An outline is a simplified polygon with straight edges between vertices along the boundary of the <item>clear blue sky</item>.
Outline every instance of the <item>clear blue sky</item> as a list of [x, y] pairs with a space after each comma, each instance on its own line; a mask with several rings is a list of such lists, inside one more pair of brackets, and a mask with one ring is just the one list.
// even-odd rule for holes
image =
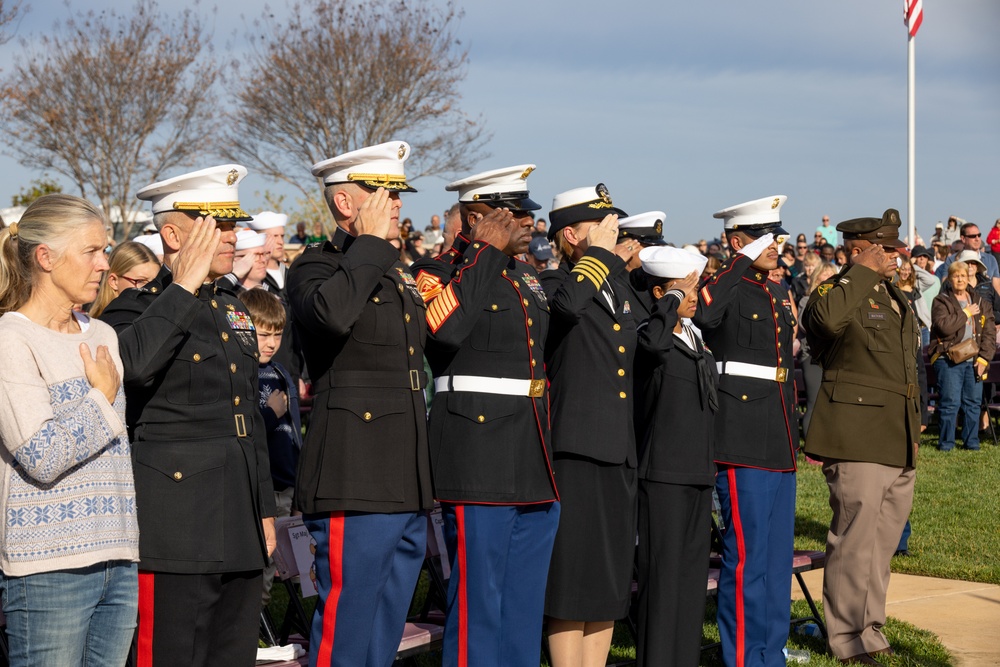
[[[906, 37], [900, 1], [845, 0], [823, 4], [789, 0], [730, 2], [511, 0], [502, 4], [467, 1], [459, 32], [472, 51], [461, 105], [472, 116], [482, 113], [495, 136], [478, 170], [534, 162], [539, 169], [528, 179], [533, 198], [547, 207], [555, 193], [604, 181], [617, 204], [632, 214], [656, 208], [667, 212], [665, 235], [678, 244], [720, 234], [713, 211], [742, 201], [777, 194], [790, 196], [782, 214], [790, 231], [811, 233], [824, 213], [836, 221], [898, 208], [906, 220]], [[925, 19], [917, 40], [917, 229], [927, 239], [936, 223], [954, 214], [988, 227], [1000, 214], [1000, 4], [994, 0], [925, 0]], [[403, 215], [413, 218], [418, 229], [455, 200], [443, 189], [445, 178], [418, 179], [419, 194], [404, 196]], [[263, 11], [264, 0], [220, 1], [214, 20], [219, 44]], [[26, 38], [47, 30], [65, 7], [60, 0], [35, 0], [17, 32]], [[0, 157], [0, 208], [35, 176], [8, 157]], [[248, 210], [262, 205], [253, 192], [282, 189], [251, 174], [241, 195]], [[0, 67], [7, 66], [18, 48], [16, 40], [0, 48]], [[109, 0], [91, 0], [86, 7], [121, 5]], [[284, 1], [270, 0], [272, 11], [280, 17]]]

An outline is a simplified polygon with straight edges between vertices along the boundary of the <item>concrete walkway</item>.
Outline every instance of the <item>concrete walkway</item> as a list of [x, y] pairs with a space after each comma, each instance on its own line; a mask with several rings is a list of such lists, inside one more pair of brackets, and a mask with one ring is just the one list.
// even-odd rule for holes
[[[887, 607], [888, 615], [934, 633], [955, 658], [956, 667], [985, 667], [1000, 666], [1000, 586], [987, 584], [892, 573], [889, 585]], [[803, 577], [813, 597], [817, 602], [821, 602], [823, 570], [804, 573]], [[793, 580], [792, 599], [803, 599], [797, 584]]]

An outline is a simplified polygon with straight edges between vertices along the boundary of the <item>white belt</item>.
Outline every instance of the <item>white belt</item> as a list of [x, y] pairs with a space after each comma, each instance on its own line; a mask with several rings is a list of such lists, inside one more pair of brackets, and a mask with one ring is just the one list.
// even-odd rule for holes
[[518, 396], [540, 397], [544, 395], [545, 383], [543, 379], [535, 380], [502, 378], [478, 376], [453, 375], [435, 378], [434, 384], [435, 392], [461, 391]]
[[748, 377], [779, 382], [787, 381], [788, 369], [781, 367], [775, 367], [731, 361], [726, 362], [717, 362], [717, 367], [720, 374], [724, 374]]

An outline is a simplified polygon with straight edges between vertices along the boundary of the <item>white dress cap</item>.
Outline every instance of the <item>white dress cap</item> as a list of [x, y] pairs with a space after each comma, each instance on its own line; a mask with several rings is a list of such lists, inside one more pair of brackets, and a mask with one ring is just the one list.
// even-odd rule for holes
[[669, 279], [682, 279], [694, 271], [700, 276], [707, 263], [707, 258], [699, 253], [693, 253], [683, 249], [667, 246], [646, 247], [638, 253], [644, 272], [652, 276]]
[[557, 232], [565, 227], [579, 222], [596, 220], [600, 221], [609, 214], [617, 214], [621, 220], [628, 214], [614, 205], [607, 187], [601, 182], [595, 186], [577, 188], [557, 194], [554, 198], [549, 214], [549, 222], [548, 239], [553, 240]]
[[532, 163], [487, 171], [454, 181], [445, 186], [446, 191], [458, 191], [460, 203], [483, 203], [496, 208], [504, 207], [517, 211], [539, 210], [541, 206], [530, 199], [526, 178], [537, 168]]
[[630, 238], [645, 244], [656, 245], [665, 245], [662, 235], [662, 229], [666, 216], [664, 211], [650, 211], [619, 219], [619, 241]]
[[151, 184], [139, 190], [136, 195], [138, 199], [151, 201], [153, 213], [172, 211], [191, 212], [201, 216], [212, 215], [216, 220], [229, 221], [243, 221], [252, 219], [239, 205], [238, 185], [248, 173], [245, 167], [234, 164], [226, 164], [185, 174]]
[[724, 219], [724, 229], [731, 230], [781, 224], [780, 209], [787, 199], [786, 195], [777, 195], [747, 202], [726, 208], [714, 213], [713, 217]]
[[385, 143], [352, 151], [314, 164], [312, 168], [312, 175], [323, 178], [324, 185], [353, 182], [374, 189], [382, 187], [389, 191], [402, 192], [417, 192], [406, 181], [404, 170], [404, 163], [410, 154], [410, 145], [402, 141], [391, 141]]
[[153, 253], [159, 257], [164, 256], [164, 248], [162, 238], [159, 233], [155, 234], [146, 234], [135, 237], [132, 241], [148, 247]]
[[253, 230], [258, 231], [263, 231], [269, 229], [286, 226], [288, 219], [288, 215], [269, 211], [264, 211], [253, 216], [253, 219], [248, 222], [248, 226]]
[[266, 241], [266, 235], [255, 231], [247, 230], [237, 231], [237, 238], [235, 246], [235, 251], [246, 250], [263, 246]]

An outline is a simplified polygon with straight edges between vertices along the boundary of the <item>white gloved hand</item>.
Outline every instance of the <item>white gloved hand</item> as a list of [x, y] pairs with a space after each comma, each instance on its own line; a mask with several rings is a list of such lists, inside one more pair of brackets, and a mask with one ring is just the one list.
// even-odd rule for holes
[[774, 241], [774, 237], [773, 233], [768, 233], [750, 243], [739, 250], [738, 253], [748, 257], [754, 262]]

